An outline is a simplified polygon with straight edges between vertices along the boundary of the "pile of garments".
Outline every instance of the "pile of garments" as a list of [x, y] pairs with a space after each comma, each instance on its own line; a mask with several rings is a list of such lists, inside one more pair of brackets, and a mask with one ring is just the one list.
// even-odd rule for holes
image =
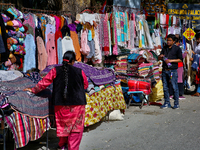
[[[25, 34], [28, 28], [29, 27], [27, 27], [23, 25], [24, 17], [22, 12], [17, 9], [13, 7], [11, 7], [5, 11], [1, 14], [4, 24], [5, 25], [1, 24], [1, 34], [0, 38], [1, 44], [1, 48], [0, 53], [7, 53], [7, 55], [2, 55], [1, 59], [3, 60], [1, 61], [5, 60], [5, 66], [6, 66], [4, 70], [8, 70], [17, 69], [21, 66], [18, 65], [22, 63], [22, 56], [26, 54], [25, 49], [24, 41], [25, 39]], [[14, 57], [18, 60], [12, 62], [12, 58]], [[11, 53], [12, 53], [12, 55], [8, 55]], [[5, 35], [6, 33], [6, 37]]]
[[127, 60], [125, 59], [121, 59], [123, 60], [117, 60], [115, 67], [115, 71], [118, 73], [122, 73], [126, 74], [127, 72]]

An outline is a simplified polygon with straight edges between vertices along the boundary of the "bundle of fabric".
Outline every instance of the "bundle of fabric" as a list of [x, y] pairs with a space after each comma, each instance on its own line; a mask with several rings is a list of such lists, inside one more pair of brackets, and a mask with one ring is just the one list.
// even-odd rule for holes
[[113, 70], [108, 68], [96, 68], [83, 63], [77, 62], [74, 64], [74, 66], [83, 70], [88, 78], [96, 85], [97, 85], [114, 84], [115, 82], [115, 75]]
[[136, 78], [135, 80], [131, 79], [128, 81], [129, 92], [130, 91], [143, 91], [145, 95], [146, 93], [148, 96], [151, 92], [151, 84], [147, 82], [138, 80]]
[[138, 63], [128, 63], [127, 71], [127, 75], [132, 76], [138, 76], [138, 70], [139, 66]]
[[17, 112], [13, 112], [10, 116], [7, 116], [5, 117], [7, 125], [8, 125], [12, 132], [15, 140], [15, 144], [16, 148], [20, 148], [23, 147], [28, 144], [29, 141], [34, 141], [40, 138], [44, 133], [44, 132], [50, 128], [50, 122], [48, 118], [41, 119], [39, 118], [32, 118]]
[[12, 70], [13, 71], [9, 70], [11, 71], [0, 70], [0, 81], [8, 81], [16, 79], [19, 77], [23, 77], [23, 75], [20, 71]]
[[[48, 89], [44, 90], [38, 94], [36, 95], [33, 94], [22, 90], [29, 87], [33, 87], [37, 84], [30, 80], [30, 79], [22, 77], [20, 77], [14, 80], [10, 81], [8, 81], [0, 82], [0, 90], [2, 94], [3, 95], [7, 96], [6, 101], [7, 99], [7, 103], [10, 103], [13, 109], [19, 112], [28, 116], [34, 117], [43, 118], [47, 117], [49, 114], [49, 103], [51, 103], [50, 99], [51, 97], [51, 90]], [[5, 97], [3, 96], [1, 97], [0, 98], [0, 102], [3, 102], [5, 99]]]
[[161, 78], [161, 72], [159, 70], [159, 66], [155, 65], [157, 66], [154, 65], [153, 70], [154, 77], [157, 83]]
[[37, 72], [32, 72], [30, 73], [23, 73], [24, 77], [31, 79], [34, 83], [37, 83], [42, 79], [39, 73]]
[[61, 64], [56, 64], [54, 65], [50, 65], [45, 68], [45, 69], [40, 72], [41, 77], [43, 77], [47, 75], [50, 70], [57, 66], [61, 66]]
[[125, 60], [119, 60], [116, 62], [115, 69], [116, 72], [120, 72], [126, 74], [127, 70], [127, 60], [123, 59]]
[[8, 32], [7, 46], [9, 50], [14, 52], [14, 54], [16, 54], [25, 55], [26, 53], [24, 48], [25, 48], [24, 44], [25, 34], [24, 35], [26, 26], [25, 28], [23, 25], [23, 16], [22, 12], [21, 12], [15, 8], [14, 7], [10, 7], [8, 10], [3, 13], [2, 14], [3, 19], [6, 26], [7, 34]]
[[145, 59], [142, 55], [135, 53], [128, 55], [127, 60], [129, 63], [141, 63], [145, 61]]
[[140, 63], [138, 70], [139, 76], [144, 77], [146, 77], [150, 75], [148, 74], [152, 72], [150, 72], [153, 68], [153, 63], [142, 63], [141, 65]]

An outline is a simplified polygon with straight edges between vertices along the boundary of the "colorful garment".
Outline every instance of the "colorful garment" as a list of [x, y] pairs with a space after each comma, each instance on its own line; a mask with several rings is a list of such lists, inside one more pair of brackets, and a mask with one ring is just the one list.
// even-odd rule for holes
[[29, 141], [34, 141], [38, 139], [43, 135], [47, 128], [48, 131], [50, 127], [50, 122], [48, 118], [42, 119], [36, 118], [32, 118], [21, 114], [17, 112], [13, 112], [10, 116], [7, 116], [5, 117], [7, 125], [8, 125], [12, 132], [15, 140], [15, 144], [16, 148], [20, 148], [25, 146], [27, 145]]
[[103, 49], [104, 55], [108, 56], [109, 54], [109, 39], [108, 24], [108, 14], [106, 14], [103, 22], [103, 29], [104, 37], [103, 41], [104, 41]]
[[73, 105], [71, 106], [55, 106], [55, 115], [56, 119], [57, 135], [59, 137], [67, 137], [72, 132], [81, 132], [83, 128], [84, 124], [85, 114], [85, 105]]
[[122, 91], [120, 83], [119, 84], [115, 84], [115, 86], [109, 86], [106, 88], [94, 93], [90, 96], [87, 94], [86, 93], [87, 104], [85, 108], [85, 124], [84, 122], [85, 127], [92, 125], [98, 122], [105, 116], [106, 116], [107, 112], [114, 109], [126, 109], [126, 106]]

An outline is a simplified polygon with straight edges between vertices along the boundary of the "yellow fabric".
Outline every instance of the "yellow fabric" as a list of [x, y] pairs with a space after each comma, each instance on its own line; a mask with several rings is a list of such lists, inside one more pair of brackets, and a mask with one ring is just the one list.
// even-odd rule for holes
[[[140, 37], [139, 40], [139, 48], [142, 48], [142, 37]], [[142, 25], [140, 21], [139, 22], [139, 29], [142, 30]]]
[[90, 96], [89, 97], [87, 93], [86, 96], [87, 104], [85, 108], [85, 121], [84, 126], [86, 127], [94, 124], [98, 122], [106, 115], [108, 111], [115, 109], [126, 109], [126, 106], [122, 91], [121, 86], [120, 84], [119, 84], [114, 87], [116, 87], [116, 91], [115, 88], [112, 86], [110, 86], [100, 91], [95, 93]]
[[92, 38], [93, 40], [95, 36], [95, 32], [94, 27], [93, 25], [91, 30], [92, 34]]
[[153, 89], [152, 87], [152, 93], [150, 95], [150, 102], [155, 102], [162, 99], [164, 97], [163, 86], [162, 80], [160, 80], [156, 85]]
[[61, 30], [64, 25], [65, 18], [61, 16]]
[[19, 28], [17, 28], [16, 31], [19, 31]]
[[147, 70], [151, 70], [148, 68], [144, 68], [142, 69], [138, 69], [139, 72]]
[[8, 21], [7, 24], [7, 26], [13, 26], [13, 22], [12, 21]]

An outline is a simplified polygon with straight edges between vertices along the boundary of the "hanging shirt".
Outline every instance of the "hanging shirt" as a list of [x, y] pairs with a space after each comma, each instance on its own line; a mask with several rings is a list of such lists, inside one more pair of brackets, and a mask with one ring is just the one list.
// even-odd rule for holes
[[50, 32], [47, 36], [47, 40], [49, 40], [47, 42], [46, 49], [48, 57], [47, 64], [47, 66], [50, 65], [56, 64], [57, 57], [56, 53], [55, 40], [55, 34], [51, 33]]
[[76, 57], [76, 61], [80, 61], [79, 62], [81, 61], [81, 56], [80, 47], [78, 39], [78, 35], [77, 35], [76, 31], [70, 31], [71, 38], [73, 42], [74, 50], [75, 48]]
[[34, 19], [31, 13], [27, 13], [29, 14], [24, 14], [24, 20], [23, 25], [27, 25], [28, 24], [31, 28], [32, 26], [33, 32], [33, 37], [35, 37], [35, 24]]
[[39, 36], [37, 36], [36, 40], [37, 44], [38, 54], [38, 69], [41, 71], [45, 69], [47, 64], [47, 60], [48, 56], [46, 50], [43, 39]]
[[[62, 34], [60, 30], [58, 30], [57, 32], [56, 30], [55, 37], [55, 43], [57, 55], [58, 57], [58, 52], [57, 45], [57, 40], [60, 38], [62, 38]], [[58, 58], [57, 56], [57, 64], [58, 62]]]
[[57, 39], [57, 52], [58, 60], [58, 64], [62, 64], [63, 58], [63, 56], [62, 51], [63, 53], [62, 46], [62, 38], [61, 37]]
[[62, 39], [62, 55], [64, 55], [64, 53], [68, 51], [72, 51], [75, 52], [75, 51], [72, 39], [70, 38], [72, 37], [66, 36]]
[[[55, 34], [55, 26], [52, 25], [52, 24], [48, 24], [46, 25], [45, 38], [45, 43], [47, 44], [48, 41], [47, 36], [50, 32], [51, 33]], [[55, 37], [54, 38], [55, 40]]]
[[27, 72], [29, 70], [33, 68], [36, 68], [36, 62], [35, 58], [36, 48], [34, 38], [31, 34], [27, 34], [25, 40], [25, 46], [26, 56], [25, 54], [24, 59], [23, 72]]
[[59, 31], [61, 28], [61, 19], [59, 17], [55, 16], [54, 16], [56, 23], [56, 31]]

